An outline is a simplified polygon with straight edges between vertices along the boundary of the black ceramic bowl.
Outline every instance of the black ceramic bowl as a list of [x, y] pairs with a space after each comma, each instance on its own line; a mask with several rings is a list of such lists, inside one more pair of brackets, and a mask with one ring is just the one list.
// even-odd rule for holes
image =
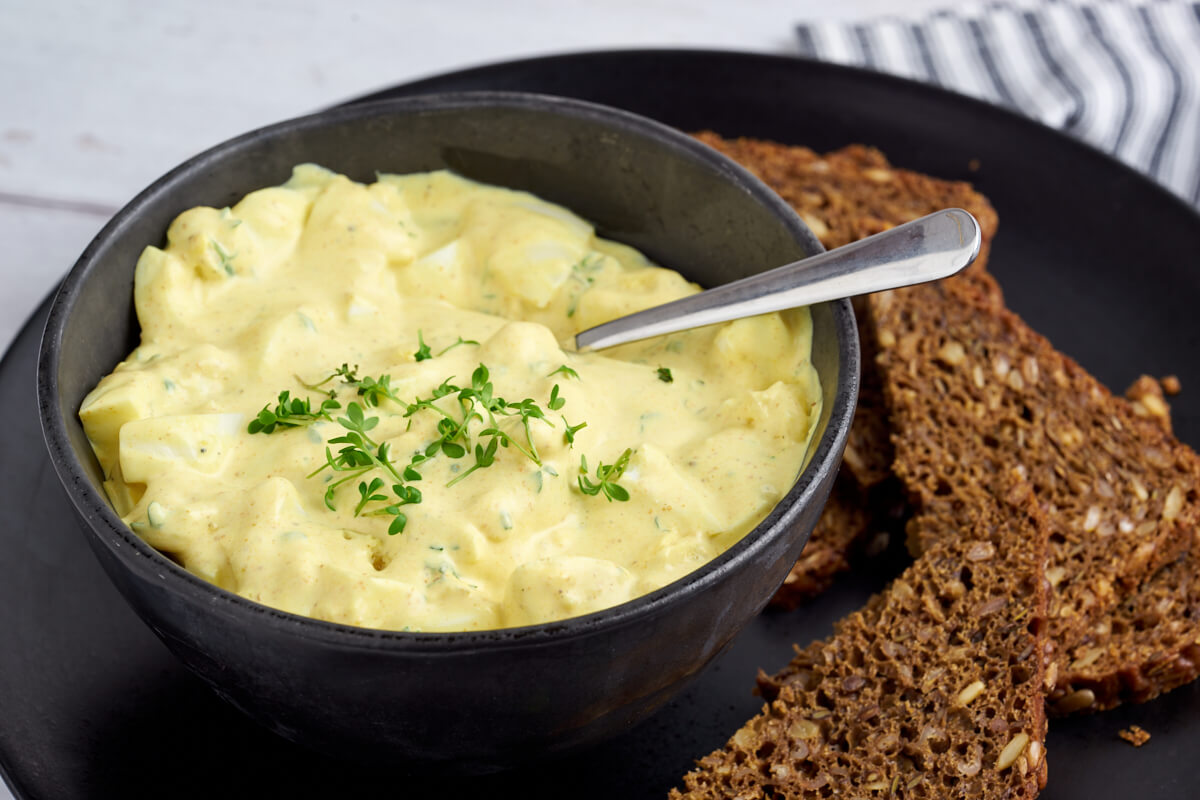
[[448, 167], [469, 178], [533, 192], [593, 220], [600, 234], [630, 244], [703, 285], [716, 285], [820, 251], [818, 242], [793, 212], [760, 182], [723, 157], [669, 128], [622, 111], [546, 96], [483, 93], [433, 96], [337, 109], [261, 129], [215, 147], [162, 177], [119, 212], [83, 253], [54, 300], [41, 347], [38, 381], [40, 413], [50, 457], [102, 565], [133, 608], [186, 665], [237, 708], [289, 739], [326, 752], [360, 758], [449, 762], [455, 769], [485, 770], [572, 748], [628, 729], [667, 700], [703, 668], [766, 603], [803, 547], [827, 497], [841, 456], [857, 393], [858, 345], [852, 313], [845, 300], [813, 307], [814, 360], [825, 399], [809, 462], [786, 497], [750, 534], [710, 564], [660, 590], [608, 610], [543, 625], [474, 633], [405, 633], [354, 628], [283, 613], [226, 592], [186, 572], [131, 533], [109, 506], [101, 488], [101, 475], [77, 415], [83, 396], [136, 345], [139, 334], [131, 301], [134, 266], [144, 245], [162, 243], [170, 220], [191, 206], [229, 206], [252, 190], [286, 181], [295, 163], [316, 162], [362, 181], [379, 171], [403, 173]]

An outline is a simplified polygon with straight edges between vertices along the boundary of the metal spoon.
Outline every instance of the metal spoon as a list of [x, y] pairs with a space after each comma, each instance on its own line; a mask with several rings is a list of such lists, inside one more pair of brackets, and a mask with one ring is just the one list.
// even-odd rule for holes
[[970, 264], [978, 256], [981, 240], [979, 225], [971, 214], [961, 209], [948, 209], [934, 213], [842, 247], [668, 303], [621, 317], [578, 333], [574, 339], [578, 351], [600, 349], [678, 331], [811, 304], [926, 282], [950, 276]]

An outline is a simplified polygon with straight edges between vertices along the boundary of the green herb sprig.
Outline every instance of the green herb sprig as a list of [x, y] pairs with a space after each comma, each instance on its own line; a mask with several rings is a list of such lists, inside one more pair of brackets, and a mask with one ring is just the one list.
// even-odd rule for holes
[[[311, 478], [327, 469], [345, 476], [328, 484], [324, 497], [325, 506], [336, 512], [335, 496], [340, 487], [375, 470], [383, 470], [394, 482], [391, 487], [394, 498], [380, 492], [386, 483], [382, 478], [376, 477], [358, 484], [360, 498], [354, 510], [354, 516], [387, 514], [393, 517], [388, 529], [390, 536], [402, 532], [407, 524], [407, 516], [399, 509], [405, 505], [419, 503], [422, 499], [419, 489], [407, 484], [421, 480], [422, 476], [416, 467], [428, 458], [422, 453], [414, 454], [408, 466], [398, 471], [396, 465], [391, 459], [387, 442], [377, 443], [367, 433], [378, 425], [379, 419], [373, 416], [368, 417], [359, 403], [353, 402], [347, 406], [347, 415], [336, 420], [348, 433], [331, 439], [328, 443], [344, 445], [335, 457], [330, 447], [326, 447], [326, 463], [306, 476]], [[384, 507], [365, 512], [367, 505], [377, 502], [387, 503]]]
[[278, 402], [273, 410], [267, 404], [248, 425], [247, 429], [250, 434], [261, 433], [270, 434], [279, 428], [305, 427], [319, 420], [333, 421], [330, 412], [341, 408], [341, 404], [332, 397], [324, 399], [314, 412], [310, 400], [306, 398], [291, 397], [290, 392], [286, 390], [278, 394]]
[[617, 483], [624, 473], [633, 452], [632, 448], [626, 448], [613, 464], [607, 465], [602, 462], [598, 465], [595, 472], [596, 478], [595, 483], [588, 478], [588, 470], [586, 456], [581, 456], [580, 474], [577, 479], [580, 490], [586, 495], [595, 496], [601, 493], [611, 502], [615, 500], [623, 502], [631, 499], [628, 491]]
[[[531, 425], [537, 419], [554, 428], [539, 405], [531, 397], [515, 403], [495, 395], [488, 368], [481, 363], [472, 374], [470, 386], [460, 387], [450, 384], [448, 379], [435, 389], [431, 398], [415, 400], [408, 405], [405, 416], [411, 417], [423, 409], [432, 410], [442, 415], [438, 428], [441, 438], [429, 446], [433, 449], [461, 440], [469, 447], [468, 428], [474, 420], [485, 425], [478, 435], [480, 439], [488, 438], [497, 442], [497, 447], [513, 447], [540, 467], [542, 463], [534, 442]], [[497, 417], [517, 417], [525, 435], [524, 445], [499, 427]], [[454, 394], [461, 414], [459, 418], [437, 405], [435, 401]], [[481, 466], [490, 466], [494, 458], [488, 459], [489, 447], [493, 457], [496, 450], [489, 443], [480, 450], [476, 447], [477, 466], [481, 455], [486, 463]], [[557, 384], [552, 388], [551, 401], [561, 408], [566, 399], [559, 397]], [[451, 484], [466, 476], [460, 475]]]
[[435, 357], [439, 357], [459, 346], [466, 345], [473, 345], [478, 346], [480, 343], [474, 340], [467, 340], [459, 336], [457, 341], [438, 352], [435, 356], [428, 344], [424, 343], [422, 330], [418, 330], [418, 350], [413, 354], [415, 361], [419, 362], [431, 359]]
[[[481, 363], [473, 373], [470, 387], [457, 387], [447, 378], [426, 398], [419, 398], [410, 403], [401, 403], [391, 389], [388, 376], [359, 378], [344, 366], [334, 373], [356, 386], [364, 404], [353, 402], [348, 405], [346, 415], [335, 420], [347, 431], [344, 435], [328, 440], [331, 445], [343, 445], [336, 455], [330, 447], [326, 447], [326, 463], [308, 476], [312, 477], [327, 469], [345, 475], [327, 485], [324, 499], [327, 507], [336, 511], [336, 494], [343, 485], [358, 479], [359, 498], [354, 511], [355, 515], [392, 515], [389, 534], [402, 533], [408, 521], [401, 507], [423, 501], [420, 491], [410, 484], [423, 478], [417, 466], [439, 455], [458, 460], [473, 452], [474, 462], [446, 484], [451, 487], [476, 471], [494, 465], [499, 448], [511, 446], [542, 467], [530, 426], [536, 419], [554, 427], [540, 407], [531, 397], [515, 403], [496, 396], [488, 368]], [[375, 407], [385, 397], [403, 404], [410, 427], [414, 416], [428, 409], [440, 415], [436, 428], [438, 436], [421, 451], [413, 455], [408, 465], [400, 471], [391, 459], [387, 443], [374, 442], [369, 433], [378, 423], [378, 417], [365, 415], [364, 406]], [[518, 417], [525, 434], [523, 443], [500, 428], [497, 417]], [[459, 415], [438, 405], [438, 401], [452, 396]], [[560, 408], [565, 402], [554, 385], [550, 399]], [[486, 425], [474, 438], [469, 431], [473, 423]], [[377, 476], [367, 479], [369, 472], [383, 470], [390, 480]], [[384, 493], [390, 481], [392, 494]]]
[[437, 353], [438, 358], [451, 350], [459, 346], [468, 345], [479, 346], [479, 342], [475, 340], [467, 340], [459, 336], [456, 342], [453, 343]]
[[344, 363], [319, 383], [312, 384], [306, 383], [298, 376], [293, 377], [310, 391], [323, 391], [331, 398], [336, 398], [336, 390], [328, 390], [321, 388], [336, 378], [341, 378], [343, 383], [355, 389], [357, 395], [363, 398], [365, 404], [370, 407], [378, 407], [383, 400], [390, 400], [400, 405], [407, 405], [394, 392], [390, 383], [390, 375], [384, 374], [376, 378], [369, 376], [357, 377], [358, 366], [351, 368], [348, 364]]
[[[288, 391], [281, 392], [275, 410], [265, 407], [248, 427], [249, 432], [269, 434], [281, 428], [310, 424], [319, 419], [337, 422], [346, 432], [327, 441], [324, 463], [306, 477], [312, 478], [327, 470], [340, 476], [327, 484], [323, 501], [330, 510], [337, 511], [337, 493], [342, 486], [357, 480], [358, 497], [353, 512], [355, 516], [391, 515], [388, 534], [402, 533], [408, 522], [402, 507], [423, 502], [420, 490], [411, 484], [423, 480], [419, 466], [439, 455], [458, 460], [472, 455], [472, 463], [447, 483], [447, 488], [494, 464], [500, 448], [513, 448], [539, 466], [539, 490], [542, 470], [556, 477], [558, 473], [542, 463], [534, 441], [532, 425], [539, 421], [554, 428], [542, 407], [530, 397], [514, 403], [496, 395], [488, 367], [481, 363], [472, 373], [470, 385], [459, 387], [448, 377], [426, 397], [407, 402], [399, 400], [387, 375], [358, 377], [357, 368], [344, 364], [319, 383], [308, 384], [297, 378], [307, 389], [328, 394], [315, 411], [308, 399], [292, 398]], [[379, 417], [367, 415], [367, 409], [379, 407], [386, 399], [403, 407], [410, 429], [415, 416], [427, 410], [440, 416], [436, 425], [437, 437], [410, 458], [408, 465], [400, 466], [390, 458], [389, 443], [375, 441], [369, 433], [379, 424]], [[578, 482], [582, 493], [593, 496], [602, 493], [610, 500], [627, 501], [630, 493], [618, 484], [633, 450], [628, 449], [611, 465], [599, 464], [594, 483], [588, 476], [586, 458], [582, 458]], [[322, 388], [338, 377], [362, 399], [348, 403], [345, 415], [334, 419], [330, 413], [341, 408], [334, 389]], [[554, 383], [546, 407], [556, 412], [567, 404], [559, 385]], [[587, 425], [586, 421], [573, 426], [563, 417], [565, 441], [573, 447], [575, 434]], [[499, 426], [504, 418], [512, 418], [524, 435], [516, 437]], [[578, 378], [574, 371], [564, 365], [553, 373]], [[476, 343], [461, 339], [451, 347]], [[419, 347], [426, 348], [422, 335], [418, 332]], [[332, 445], [342, 445], [335, 454]]]
[[298, 375], [293, 375], [296, 381], [310, 391], [319, 391], [332, 398], [336, 398], [336, 391], [332, 389], [324, 389], [323, 387], [331, 381], [338, 377], [342, 377], [346, 383], [356, 383], [358, 379], [356, 373], [358, 368], [357, 365], [351, 369], [345, 362], [339, 368], [335, 370], [329, 375], [320, 381], [315, 383], [309, 383], [305, 381]]
[[369, 376], [365, 376], [357, 382], [357, 394], [362, 397], [366, 405], [370, 407], [378, 407], [383, 400], [390, 400], [400, 405], [404, 405], [403, 401], [393, 392], [390, 383], [390, 375], [384, 374], [377, 379]]
[[551, 377], [558, 374], [562, 374], [567, 378], [571, 378], [576, 380], [580, 380], [580, 377], [577, 371], [565, 364], [563, 364], [546, 376]]
[[573, 448], [576, 432], [588, 426], [586, 421], [573, 426], [568, 422], [564, 415], [562, 418], [565, 427], [564, 434], [564, 440], [572, 450]]

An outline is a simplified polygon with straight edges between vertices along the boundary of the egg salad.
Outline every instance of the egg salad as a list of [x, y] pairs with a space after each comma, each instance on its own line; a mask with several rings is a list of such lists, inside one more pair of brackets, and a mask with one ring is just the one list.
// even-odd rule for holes
[[466, 631], [528, 625], [589, 613], [661, 588], [712, 559], [749, 532], [793, 485], [820, 415], [821, 391], [811, 360], [811, 317], [801, 309], [687, 331], [594, 353], [573, 352], [573, 334], [610, 319], [694, 293], [699, 288], [624, 245], [598, 238], [589, 222], [529, 194], [473, 182], [447, 172], [381, 176], [368, 186], [314, 165], [301, 165], [285, 185], [255, 191], [230, 208], [192, 208], [173, 220], [164, 247], [146, 247], [136, 267], [135, 290], [140, 345], [84, 399], [80, 413], [115, 509], [144, 540], [198, 576], [252, 600], [292, 613], [358, 626], [412, 631]]

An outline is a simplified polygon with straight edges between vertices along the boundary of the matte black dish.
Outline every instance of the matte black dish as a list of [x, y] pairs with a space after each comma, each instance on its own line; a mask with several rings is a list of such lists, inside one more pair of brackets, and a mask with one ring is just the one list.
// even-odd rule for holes
[[807, 539], [836, 472], [857, 389], [857, 336], [847, 301], [813, 307], [814, 363], [821, 377], [825, 400], [810, 462], [788, 494], [755, 530], [707, 566], [659, 591], [606, 611], [556, 623], [490, 632], [428, 634], [373, 631], [307, 619], [265, 608], [199, 580], [147, 546], [120, 522], [103, 497], [99, 471], [76, 415], [84, 394], [132, 348], [138, 336], [130, 289], [134, 265], [145, 244], [161, 242], [173, 216], [194, 205], [226, 206], [255, 188], [283, 183], [296, 163], [316, 162], [363, 181], [378, 171], [405, 173], [449, 166], [469, 178], [526, 190], [570, 208], [596, 223], [602, 234], [635, 246], [662, 264], [678, 266], [699, 283], [719, 284], [820, 250], [820, 245], [788, 207], [746, 172], [671, 129], [623, 112], [551, 97], [485, 93], [398, 100], [343, 108], [262, 129], [212, 149], [159, 180], [121, 211], [89, 247], [65, 281], [50, 310], [39, 367], [39, 397], [49, 452], [101, 563], [134, 608], [182, 661], [231, 703], [288, 739], [349, 758], [452, 762], [456, 769], [486, 770], [577, 747], [627, 730], [679, 691], [762, 608]]
[[[307, 798], [408, 794], [415, 797], [632, 798], [661, 800], [697, 758], [718, 746], [762, 704], [750, 691], [756, 669], [776, 670], [787, 661], [793, 644], [826, 635], [833, 621], [857, 607], [905, 561], [903, 557], [848, 576], [801, 612], [759, 615], [690, 687], [635, 730], [581, 753], [534, 767], [471, 780], [397, 776], [389, 762], [366, 768], [316, 756], [263, 730], [221, 702], [181, 667], [122, 601], [83, 542], [42, 446], [32, 385], [45, 304], [24, 329], [0, 365], [0, 403], [10, 422], [0, 427], [0, 704], [0, 770], [20, 799], [134, 798], [151, 794], [196, 799], [243, 795]], [[684, 128], [710, 127], [728, 135], [761, 135], [826, 149], [857, 141], [880, 146], [897, 164], [976, 181], [999, 208], [1002, 222], [991, 262], [1014, 308], [1113, 387], [1122, 387], [1141, 372], [1180, 374], [1185, 392], [1172, 400], [1175, 424], [1184, 441], [1200, 445], [1200, 328], [1194, 312], [1200, 301], [1200, 219], [1185, 205], [1117, 163], [1020, 117], [938, 90], [866, 72], [786, 57], [730, 53], [655, 51], [581, 54], [501, 64], [421, 82], [420, 89], [521, 88], [573, 95], [630, 108]], [[1050, 781], [1044, 800], [1093, 800], [1108, 797], [1193, 798], [1200, 781], [1200, 693], [1199, 682], [1149, 704], [1052, 723], [1049, 739]], [[1136, 750], [1116, 737], [1117, 731], [1135, 722], [1153, 734], [1150, 743]]]

